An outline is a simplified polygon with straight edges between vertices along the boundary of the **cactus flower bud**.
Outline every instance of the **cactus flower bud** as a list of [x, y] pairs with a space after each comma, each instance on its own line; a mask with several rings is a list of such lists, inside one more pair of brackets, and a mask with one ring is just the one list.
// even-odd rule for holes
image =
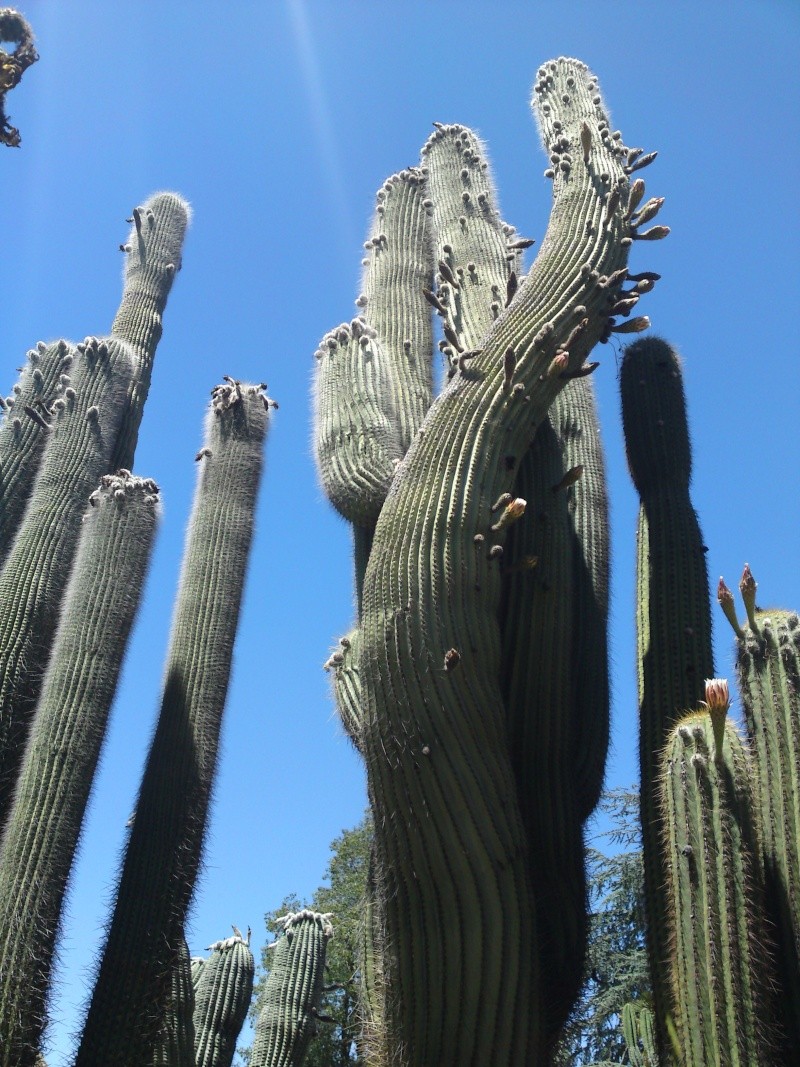
[[705, 704], [710, 714], [715, 743], [715, 761], [720, 762], [722, 758], [722, 751], [724, 739], [726, 714], [730, 706], [730, 696], [728, 683], [727, 679], [705, 679]]
[[499, 519], [491, 528], [494, 533], [501, 530], [523, 516], [527, 505], [527, 501], [521, 498], [516, 498], [507, 503]]

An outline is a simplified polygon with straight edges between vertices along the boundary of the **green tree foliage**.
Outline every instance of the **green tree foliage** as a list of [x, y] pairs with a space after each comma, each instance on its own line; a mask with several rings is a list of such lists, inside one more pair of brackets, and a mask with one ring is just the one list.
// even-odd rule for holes
[[[371, 816], [367, 815], [354, 829], [344, 831], [331, 844], [331, 858], [325, 873], [325, 883], [317, 889], [310, 900], [302, 901], [294, 894], [286, 896], [279, 907], [265, 914], [266, 929], [274, 933], [277, 929], [274, 924], [278, 917], [305, 907], [317, 912], [333, 913], [334, 934], [327, 949], [326, 984], [320, 1010], [321, 1016], [333, 1021], [320, 1024], [320, 1029], [304, 1061], [304, 1067], [363, 1067], [365, 1061], [358, 1048], [359, 1027], [357, 1010], [359, 925], [365, 888], [372, 832]], [[250, 1016], [254, 1023], [261, 1008], [271, 960], [270, 951], [266, 946], [262, 951]], [[239, 1050], [244, 1065], [250, 1063], [250, 1048]]]
[[566, 1067], [576, 1067], [604, 1062], [629, 1063], [621, 1021], [623, 1005], [630, 1002], [650, 1003], [650, 984], [645, 943], [643, 874], [638, 791], [619, 788], [604, 793], [599, 810], [610, 828], [597, 835], [621, 849], [610, 856], [595, 848], [587, 848], [587, 865], [589, 873], [589, 902], [591, 921], [584, 984], [579, 999], [567, 1025], [556, 1062]]

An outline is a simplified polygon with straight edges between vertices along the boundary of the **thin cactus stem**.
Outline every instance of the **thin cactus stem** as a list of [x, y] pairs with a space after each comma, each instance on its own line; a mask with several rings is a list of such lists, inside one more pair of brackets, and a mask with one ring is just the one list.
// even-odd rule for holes
[[168, 654], [161, 709], [144, 776], [118, 888], [116, 904], [76, 1060], [77, 1067], [114, 1062], [149, 1063], [159, 1019], [163, 1013], [171, 965], [178, 950], [199, 869], [245, 573], [252, 538], [254, 510], [261, 473], [268, 403], [259, 386], [248, 386], [229, 378], [213, 391]]
[[713, 676], [709, 591], [704, 546], [697, 518], [690, 500], [691, 449], [680, 365], [676, 353], [662, 339], [652, 338], [636, 341], [625, 350], [620, 376], [623, 423], [629, 467], [640, 498], [637, 539], [637, 643], [640, 732], [641, 814], [643, 839], [648, 948], [660, 1053], [665, 1058], [679, 1039], [666, 963], [670, 955], [668, 936], [670, 904], [665, 894], [667, 879], [659, 795], [660, 768], [659, 757], [672, 726], [685, 709], [704, 699], [704, 680]]
[[157, 489], [154, 482], [125, 474], [104, 477], [101, 487], [95, 492], [81, 532], [81, 538], [10, 817], [0, 848], [0, 1065], [22, 1067], [34, 1063], [45, 1020], [45, 1008], [64, 896], [130, 628], [137, 608], [157, 518]]

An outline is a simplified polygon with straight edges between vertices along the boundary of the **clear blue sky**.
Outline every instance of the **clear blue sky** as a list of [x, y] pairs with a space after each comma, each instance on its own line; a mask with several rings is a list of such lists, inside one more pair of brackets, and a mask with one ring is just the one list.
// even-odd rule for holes
[[[790, 0], [696, 3], [514, 3], [298, 0], [225, 4], [30, 0], [23, 8], [36, 30], [41, 59], [7, 101], [23, 147], [2, 152], [3, 390], [9, 390], [23, 354], [36, 341], [106, 332], [119, 300], [126, 215], [158, 188], [176, 190], [192, 201], [194, 218], [169, 306], [135, 467], [161, 484], [166, 510], [144, 603], [125, 668], [71, 893], [51, 1033], [50, 1067], [64, 1063], [89, 969], [100, 944], [107, 904], [158, 703], [160, 679], [206, 401], [223, 374], [267, 383], [281, 407], [273, 419], [253, 557], [237, 648], [206, 864], [188, 936], [193, 953], [249, 922], [256, 952], [265, 938], [262, 916], [288, 893], [309, 894], [322, 878], [331, 839], [360, 818], [365, 802], [363, 772], [335, 720], [323, 660], [353, 620], [349, 530], [332, 512], [317, 485], [311, 449], [310, 392], [314, 349], [323, 332], [354, 315], [361, 249], [376, 190], [388, 174], [415, 162], [433, 120], [473, 125], [489, 143], [504, 216], [526, 235], [543, 237], [551, 192], [527, 100], [537, 66], [560, 53], [578, 56], [593, 68], [624, 140], [660, 154], [645, 174], [649, 194], [667, 197], [661, 218], [673, 229], [668, 241], [634, 247], [632, 265], [664, 275], [641, 309], [684, 356], [695, 455], [694, 500], [703, 525], [711, 577], [735, 583], [746, 560], [759, 580], [762, 604], [800, 608], [797, 324], [800, 302], [798, 187], [800, 7]], [[633, 623], [633, 549], [636, 506], [622, 451], [614, 350], [606, 346], [596, 376], [613, 499], [613, 623], [614, 731], [608, 785], [628, 785], [635, 781], [637, 741]], [[720, 619], [716, 636], [718, 674], [731, 674], [729, 631]]]

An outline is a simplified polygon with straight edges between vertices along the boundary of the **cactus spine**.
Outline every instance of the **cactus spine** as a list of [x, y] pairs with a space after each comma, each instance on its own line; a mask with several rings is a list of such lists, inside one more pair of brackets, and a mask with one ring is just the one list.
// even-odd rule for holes
[[193, 1064], [197, 1067], [231, 1067], [236, 1049], [236, 1042], [248, 1011], [253, 990], [255, 966], [249, 943], [234, 927], [235, 935], [212, 946], [212, 955], [206, 960], [195, 994], [194, 1023], [195, 1040]]
[[116, 905], [76, 1061], [78, 1065], [105, 1062], [149, 1062], [172, 967], [181, 947], [182, 933], [199, 866], [247, 560], [253, 532], [253, 519], [270, 405], [260, 386], [248, 386], [229, 378], [213, 390], [171, 636], [160, 715], [142, 783], [118, 889]]
[[172, 971], [170, 994], [164, 1008], [160, 1029], [154, 1046], [153, 1067], [195, 1067], [194, 1050], [194, 1029], [193, 1016], [195, 996], [194, 992], [192, 966], [186, 941], [182, 939]]
[[157, 489], [154, 482], [124, 474], [106, 477], [94, 496], [82, 528], [80, 542], [9, 821], [0, 848], [0, 1062], [8, 1067], [34, 1064], [45, 1019], [45, 1005], [62, 904], [125, 647], [141, 591], [157, 516]]
[[303, 910], [276, 920], [283, 931], [274, 945], [274, 954], [266, 986], [264, 1005], [259, 1015], [250, 1063], [252, 1067], [300, 1067], [311, 1039], [316, 1030], [324, 973], [327, 942], [334, 935], [329, 915]]
[[754, 817], [750, 761], [735, 727], [710, 706], [712, 710], [684, 715], [672, 729], [663, 754], [662, 802], [672, 953], [671, 976], [681, 1044], [681, 1064], [725, 1064], [734, 1067], [753, 1067], [775, 1063], [775, 1021], [771, 1003], [769, 942], [764, 916], [759, 837]]

